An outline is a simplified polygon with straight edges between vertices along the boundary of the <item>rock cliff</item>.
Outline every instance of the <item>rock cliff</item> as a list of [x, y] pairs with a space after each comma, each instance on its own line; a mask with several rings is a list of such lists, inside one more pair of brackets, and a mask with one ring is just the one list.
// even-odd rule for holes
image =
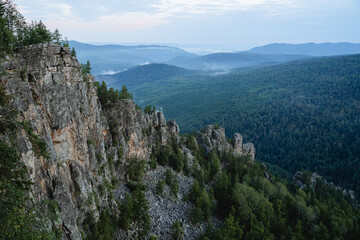
[[[54, 200], [58, 206], [56, 210], [57, 219], [51, 221], [51, 226], [62, 230], [64, 239], [81, 239], [87, 234], [82, 226], [89, 212], [98, 220], [102, 208], [108, 207], [114, 212], [118, 211], [116, 198], [122, 199], [128, 190], [124, 184], [128, 179], [126, 169], [129, 159], [141, 159], [149, 162], [156, 146], [163, 146], [175, 141], [180, 145], [180, 149], [190, 160], [194, 158], [186, 145], [182, 143], [179, 133], [179, 128], [174, 120], [167, 123], [162, 112], [147, 114], [138, 109], [132, 100], [122, 100], [102, 106], [99, 102], [93, 76], [82, 76], [79, 62], [71, 55], [71, 50], [52, 44], [39, 44], [20, 49], [14, 56], [6, 59], [2, 66], [4, 72], [1, 76], [1, 84], [5, 87], [7, 95], [11, 96], [11, 105], [18, 110], [18, 121], [28, 123], [34, 134], [46, 142], [47, 154], [39, 155], [26, 132], [22, 130], [17, 137], [19, 153], [28, 170], [29, 176], [33, 183], [30, 195], [36, 204], [46, 200]], [[192, 226], [186, 216], [191, 206], [181, 198], [186, 194], [193, 179], [177, 173], [180, 184], [179, 196], [171, 197], [166, 187], [164, 196], [158, 196], [154, 193], [157, 181], [164, 178], [167, 167], [159, 166], [145, 173], [144, 182], [147, 186], [146, 197], [150, 204], [151, 232], [163, 239], [169, 237], [172, 222], [180, 218], [186, 228], [184, 236], [188, 239], [194, 238], [205, 227], [200, 225], [196, 227]], [[249, 155], [254, 160], [256, 150], [252, 144], [243, 144], [241, 134], [236, 134], [232, 143], [225, 138], [225, 129], [208, 126], [196, 135], [197, 145], [203, 147], [207, 153], [214, 149], [220, 152], [229, 151], [239, 155]], [[118, 238], [133, 237], [130, 233], [119, 232]], [[111, 183], [118, 188], [114, 191], [108, 187]], [[189, 160], [189, 164], [197, 164]]]

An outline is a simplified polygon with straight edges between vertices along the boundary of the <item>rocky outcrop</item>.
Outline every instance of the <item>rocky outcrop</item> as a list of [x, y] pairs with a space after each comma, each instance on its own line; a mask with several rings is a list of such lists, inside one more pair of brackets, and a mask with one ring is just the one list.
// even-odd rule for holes
[[255, 148], [253, 144], [249, 143], [243, 144], [243, 137], [239, 133], [235, 133], [232, 142], [227, 139], [225, 133], [225, 129], [217, 126], [212, 125], [208, 125], [197, 134], [197, 138], [198, 144], [204, 148], [207, 154], [213, 149], [215, 149], [220, 152], [230, 152], [238, 156], [249, 156], [253, 161], [255, 158]]
[[316, 192], [316, 188], [317, 184], [321, 184], [332, 187], [334, 189], [342, 191], [342, 192], [344, 196], [348, 196], [352, 199], [356, 199], [354, 190], [348, 190], [336, 185], [332, 182], [329, 183], [327, 180], [318, 174], [314, 172], [301, 171], [297, 171], [294, 176], [293, 179], [295, 184], [301, 189], [307, 188], [311, 188], [315, 190]]
[[[58, 217], [49, 228], [60, 228], [63, 232], [63, 239], [82, 239], [84, 232], [82, 224], [90, 212], [97, 220], [103, 206], [117, 211], [117, 203], [112, 196], [111, 190], [103, 191], [114, 179], [121, 181], [115, 196], [121, 198], [128, 190], [123, 183], [126, 179], [126, 167], [129, 159], [134, 158], [149, 161], [155, 146], [170, 144], [173, 140], [178, 142], [181, 150], [188, 159], [190, 165], [195, 164], [190, 150], [181, 141], [179, 135], [179, 127], [174, 120], [167, 122], [162, 112], [155, 112], [145, 115], [132, 100], [123, 100], [101, 106], [98, 98], [93, 76], [81, 76], [79, 61], [71, 55], [70, 50], [53, 44], [39, 44], [20, 49], [16, 55], [6, 59], [2, 66], [6, 74], [1, 75], [1, 84], [5, 86], [7, 94], [12, 96], [12, 105], [18, 112], [18, 121], [29, 123], [35, 134], [45, 141], [48, 154], [40, 157], [26, 131], [20, 132], [17, 139], [22, 162], [26, 164], [30, 179], [34, 182], [30, 195], [36, 204], [46, 200], [56, 201], [58, 207], [56, 211]], [[170, 236], [171, 223], [180, 218], [186, 228], [185, 237], [191, 240], [204, 229], [206, 225], [191, 226], [190, 220], [186, 217], [192, 205], [182, 199], [194, 179], [178, 174], [180, 192], [178, 197], [171, 197], [165, 189], [165, 195], [161, 197], [154, 194], [157, 181], [163, 180], [166, 167], [159, 167], [148, 171], [144, 181], [148, 188], [146, 195], [150, 205], [151, 231], [165, 239]], [[213, 148], [220, 152], [229, 151], [240, 156], [249, 155], [254, 159], [255, 149], [252, 144], [243, 144], [241, 134], [235, 134], [233, 142], [226, 140], [224, 129], [209, 125], [196, 135], [196, 146], [202, 146], [208, 154]]]

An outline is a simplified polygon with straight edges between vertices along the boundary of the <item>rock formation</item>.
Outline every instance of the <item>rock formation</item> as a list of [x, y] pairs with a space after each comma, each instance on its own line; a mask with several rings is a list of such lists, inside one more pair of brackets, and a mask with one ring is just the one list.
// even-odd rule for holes
[[[81, 239], [85, 234], [81, 225], [90, 211], [97, 220], [103, 206], [116, 210], [117, 202], [111, 196], [111, 190], [103, 192], [103, 188], [115, 179], [121, 181], [115, 195], [121, 198], [127, 190], [123, 183], [126, 179], [126, 167], [128, 159], [133, 158], [149, 160], [155, 145], [170, 144], [172, 136], [180, 142], [179, 128], [175, 121], [166, 122], [163, 112], [155, 112], [149, 115], [136, 108], [135, 103], [131, 100], [123, 100], [105, 107], [100, 105], [93, 77], [81, 75], [80, 65], [76, 58], [72, 57], [70, 49], [47, 43], [19, 49], [18, 53], [6, 60], [2, 65], [5, 73], [1, 77], [1, 82], [5, 87], [7, 94], [12, 97], [12, 104], [18, 111], [18, 121], [28, 122], [34, 133], [46, 142], [48, 156], [38, 156], [29, 138], [24, 131], [18, 136], [19, 149], [22, 161], [26, 164], [30, 178], [34, 183], [30, 194], [36, 204], [48, 199], [56, 201], [58, 205], [56, 211], [59, 216], [58, 220], [52, 222], [53, 227], [62, 228], [64, 239]], [[166, 168], [159, 166], [154, 170], [148, 171], [144, 181], [148, 188], [146, 195], [150, 204], [151, 232], [168, 237], [170, 226], [165, 226], [180, 217], [185, 226], [189, 226], [184, 234], [187, 239], [196, 237], [205, 226], [191, 229], [189, 220], [184, 216], [190, 207], [181, 198], [186, 192], [193, 181], [191, 177], [178, 176], [181, 181], [179, 197], [173, 199], [167, 195], [160, 197], [154, 194], [156, 181], [162, 178]], [[254, 160], [255, 150], [253, 144], [243, 144], [241, 134], [235, 134], [232, 144], [225, 138], [225, 129], [207, 125], [204, 130], [197, 134], [197, 144], [208, 152], [215, 148], [220, 152], [231, 151], [238, 155], [250, 155]], [[193, 158], [190, 150], [183, 146], [182, 150], [189, 159]], [[174, 211], [175, 206], [184, 206], [178, 211]], [[116, 161], [118, 168], [112, 167]]]

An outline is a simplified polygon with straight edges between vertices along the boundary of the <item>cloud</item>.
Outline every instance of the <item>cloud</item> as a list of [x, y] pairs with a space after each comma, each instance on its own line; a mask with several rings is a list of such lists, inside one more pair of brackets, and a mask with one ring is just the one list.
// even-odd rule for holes
[[159, 12], [177, 15], [178, 14], [182, 15], [187, 14], [200, 14], [219, 13], [227, 11], [245, 11], [252, 10], [260, 8], [266, 8], [270, 7], [274, 9], [280, 7], [288, 7], [293, 4], [293, 0], [225, 0], [221, 1], [217, 0], [160, 0], [156, 3], [150, 5], [154, 8]]
[[[358, 14], [360, 7], [360, 0], [143, 0], [129, 1], [109, 0], [105, 1], [93, 0], [74, 1], [70, 0], [16, 0], [20, 10], [28, 20], [42, 20], [52, 31], [56, 28], [71, 39], [82, 38], [88, 41], [95, 39], [102, 39], [107, 42], [110, 38], [125, 39], [144, 39], [152, 37], [154, 39], [167, 37], [168, 39], [177, 38], [186, 38], [175, 32], [178, 27], [193, 37], [196, 35], [199, 39], [203, 38], [208, 41], [208, 36], [212, 36], [215, 25], [217, 30], [233, 36], [240, 25], [247, 29], [249, 34], [253, 33], [253, 28], [265, 26], [277, 26], [273, 29], [291, 30], [296, 26], [306, 26], [312, 30], [315, 23], [322, 26], [333, 25], [343, 19], [352, 18], [353, 22], [359, 22]], [[234, 29], [234, 31], [227, 31], [227, 29]], [[267, 28], [262, 30], [266, 32]]]
[[72, 17], [73, 15], [71, 9], [72, 7], [70, 5], [66, 4], [58, 4], [57, 6], [61, 11], [62, 15], [66, 17]]
[[71, 18], [63, 17], [58, 19], [50, 20], [45, 22], [49, 27], [54, 28], [57, 26], [61, 26], [65, 29], [73, 29], [85, 31], [86, 30], [100, 32], [130, 31], [148, 28], [154, 26], [168, 22], [161, 13], [154, 14], [150, 14], [145, 12], [125, 12], [127, 13], [122, 13], [107, 15], [100, 16], [90, 21], [86, 21], [75, 17], [69, 17]]
[[101, 16], [97, 20], [93, 22], [94, 26], [99, 28], [99, 30], [109, 31], [124, 30], [133, 30], [142, 29], [162, 24], [167, 22], [164, 15], [160, 13], [154, 14], [149, 13], [145, 12], [129, 12], [125, 13]]

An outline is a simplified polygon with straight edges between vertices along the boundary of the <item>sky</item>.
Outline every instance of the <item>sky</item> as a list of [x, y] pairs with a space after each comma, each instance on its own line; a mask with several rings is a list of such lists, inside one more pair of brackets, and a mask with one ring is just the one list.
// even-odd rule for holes
[[42, 20], [50, 30], [57, 29], [70, 40], [92, 43], [96, 42], [117, 43], [140, 43], [175, 44], [206, 47], [219, 46], [235, 50], [243, 50], [253, 47], [276, 42], [281, 43], [330, 42], [360, 42], [360, 0], [100, 0], [14, 0], [18, 8], [28, 21], [33, 20]]

